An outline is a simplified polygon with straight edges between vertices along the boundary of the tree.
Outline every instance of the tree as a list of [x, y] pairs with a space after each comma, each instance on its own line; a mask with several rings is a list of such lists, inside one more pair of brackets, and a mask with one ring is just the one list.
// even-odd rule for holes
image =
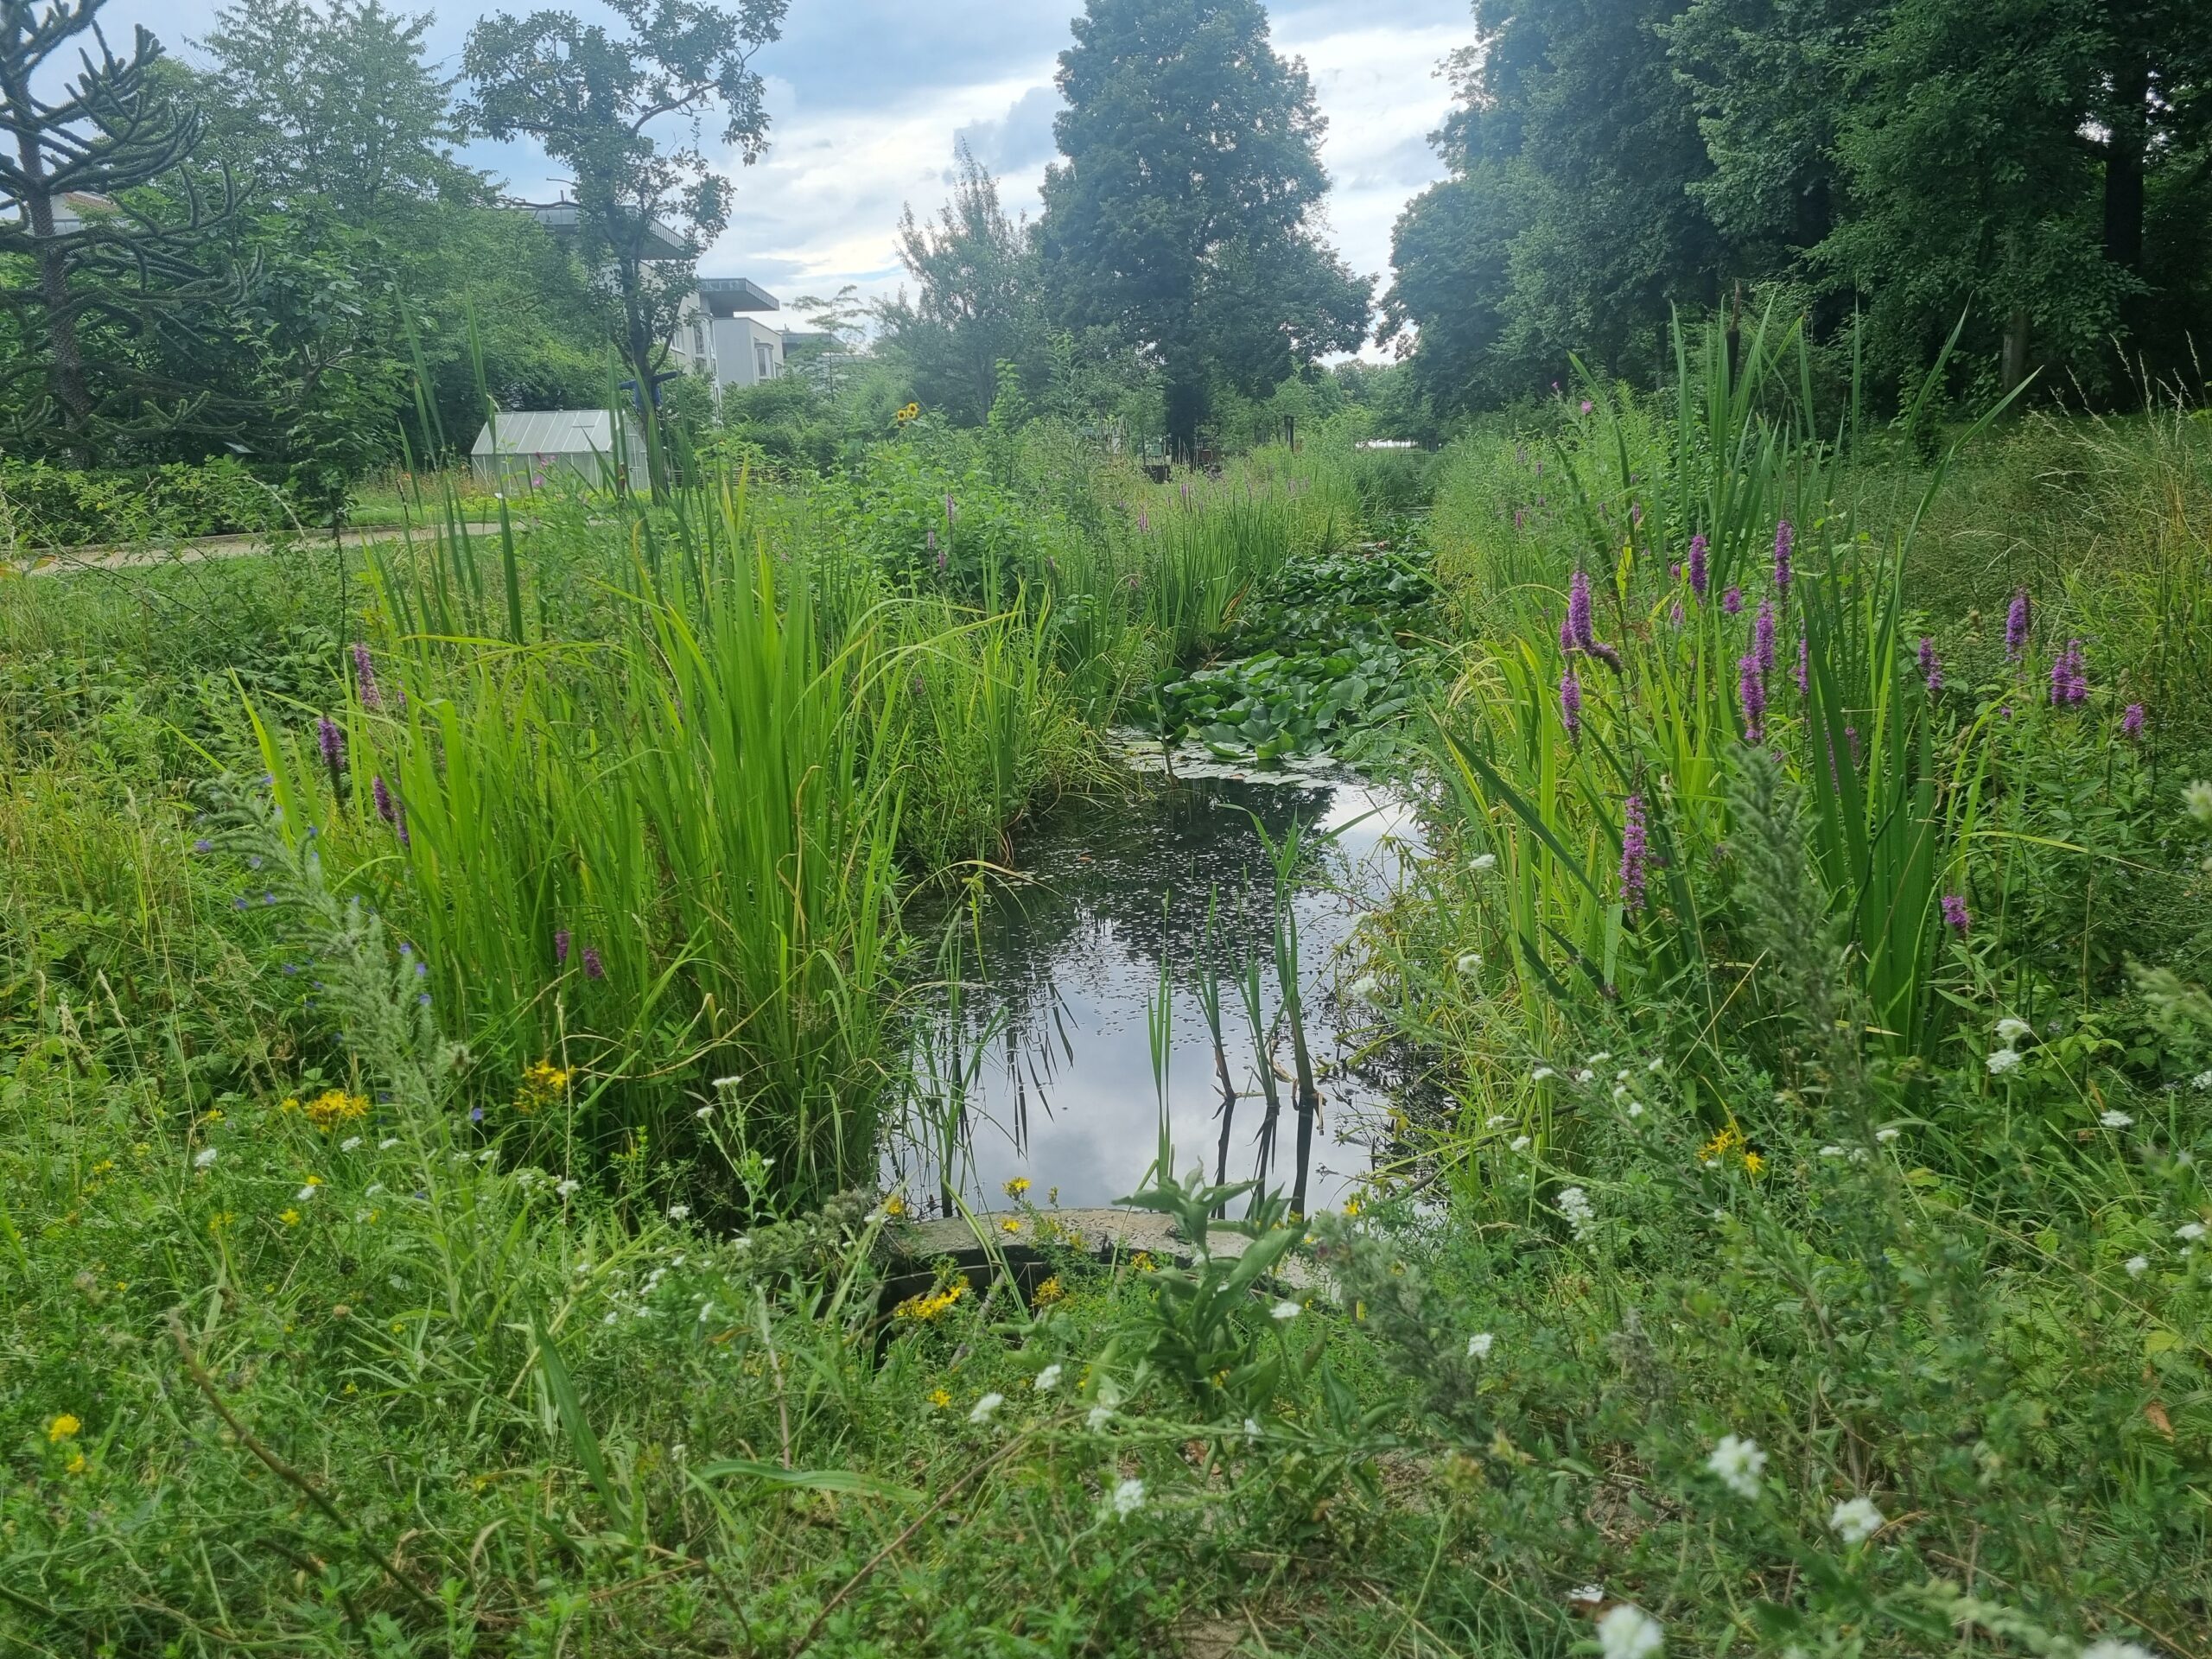
[[388, 11], [378, 0], [276, 0], [276, 3], [232, 4], [216, 13], [214, 29], [199, 44], [213, 56], [216, 72], [203, 82], [214, 140], [227, 149], [251, 156], [261, 196], [288, 203], [309, 194], [351, 226], [377, 221], [402, 204], [439, 199], [483, 202], [489, 194], [482, 175], [461, 166], [451, 153], [455, 134], [450, 94], [456, 81], [432, 74], [424, 61], [424, 35], [435, 19], [428, 11], [410, 17]]
[[888, 346], [906, 359], [917, 398], [963, 424], [976, 425], [985, 420], [999, 393], [999, 364], [1012, 361], [1033, 374], [1042, 371], [1042, 329], [1035, 248], [1026, 222], [1009, 219], [1001, 204], [996, 181], [963, 145], [953, 195], [938, 217], [924, 225], [908, 204], [899, 223], [899, 260], [918, 286], [911, 302], [904, 289], [876, 312]]
[[[10, 216], [0, 219], [0, 301], [19, 324], [26, 349], [13, 378], [37, 386], [32, 397], [14, 397], [20, 443], [36, 448], [58, 423], [63, 448], [79, 466], [89, 466], [99, 445], [185, 423], [205, 408], [206, 396], [147, 368], [145, 355], [163, 329], [190, 329], [244, 289], [237, 272], [207, 268], [200, 259], [238, 203], [226, 177], [211, 200], [188, 165], [205, 131], [201, 114], [177, 94], [156, 38], [138, 27], [129, 57], [117, 58], [95, 27], [104, 0], [0, 0], [0, 124], [13, 148], [0, 143], [0, 190]], [[37, 90], [62, 52], [79, 51], [80, 73], [50, 99]], [[131, 194], [165, 179], [174, 188], [166, 200]], [[101, 350], [86, 352], [86, 330], [97, 331]], [[99, 55], [75, 43], [89, 29]]]
[[1679, 0], [1475, 0], [1476, 42], [1449, 62], [1461, 104], [1434, 138], [1453, 175], [1415, 200], [1400, 220], [1393, 251], [1398, 275], [1385, 307], [1395, 325], [1418, 332], [1414, 359], [1423, 383], [1447, 406], [1499, 399], [1562, 376], [1570, 351], [1610, 372], [1649, 372], [1662, 352], [1672, 307], [1709, 305], [1721, 289], [1727, 248], [1696, 193], [1713, 171], [1688, 90], [1678, 81], [1660, 29], [1680, 9]]
[[1371, 283], [1351, 274], [1322, 238], [1316, 219], [1327, 182], [1318, 153], [1324, 124], [1303, 63], [1276, 54], [1258, 0], [1088, 0], [1056, 81], [1069, 106], [1055, 121], [1062, 162], [1047, 169], [1039, 249], [1049, 304], [1067, 329], [1102, 328], [1144, 349], [1165, 375], [1168, 436], [1180, 448], [1192, 446], [1215, 380], [1260, 397], [1319, 354], [1355, 347], [1367, 330]]
[[[574, 171], [582, 257], [606, 285], [617, 314], [617, 346], [645, 404], [684, 304], [696, 289], [696, 260], [727, 223], [728, 183], [698, 149], [702, 115], [715, 105], [728, 117], [720, 137], [750, 164], [765, 150], [769, 119], [753, 54], [778, 37], [788, 0], [737, 0], [734, 10], [696, 0], [606, 0], [625, 29], [620, 34], [563, 12], [539, 11], [520, 19], [504, 14], [480, 22], [468, 36], [462, 63], [474, 91], [461, 113], [467, 128], [502, 139], [526, 135]], [[653, 130], [672, 118], [688, 118], [690, 139], [664, 148]]]

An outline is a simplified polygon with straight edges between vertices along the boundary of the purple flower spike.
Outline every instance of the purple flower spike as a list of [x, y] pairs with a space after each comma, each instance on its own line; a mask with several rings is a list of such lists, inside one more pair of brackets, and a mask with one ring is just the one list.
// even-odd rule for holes
[[1590, 400], [1585, 399], [1580, 403], [1580, 413], [1586, 416], [1592, 412], [1593, 405]]
[[381, 774], [378, 774], [372, 780], [372, 798], [378, 817], [388, 823], [396, 823], [397, 820], [397, 807], [392, 795]]
[[1629, 914], [1637, 913], [1644, 907], [1646, 891], [1647, 835], [1641, 794], [1630, 794], [1625, 801], [1619, 876], [1622, 902]]
[[2123, 735], [2132, 741], [2139, 740], [2143, 733], [2145, 721], [2145, 709], [2144, 704], [2137, 702], [2127, 705], [2121, 725]]
[[1559, 641], [1562, 654], [1571, 658], [1580, 648], [1576, 638], [1571, 608], [1562, 617], [1559, 635]]
[[1969, 931], [1969, 917], [1967, 904], [1962, 895], [1947, 894], [1941, 899], [1941, 910], [1945, 925], [1961, 936], [1965, 936]]
[[1685, 623], [1685, 612], [1681, 600], [1675, 600], [1672, 604], [1669, 615], [1671, 626], [1678, 631]]
[[1918, 651], [1918, 660], [1927, 693], [1932, 696], [1941, 693], [1944, 684], [1942, 667], [1931, 638], [1923, 636], [1920, 641]]
[[603, 962], [595, 946], [586, 945], [582, 953], [582, 964], [587, 979], [597, 981], [604, 980], [607, 976]]
[[1776, 664], [1776, 617], [1773, 600], [1762, 600], [1755, 624], [1754, 653], [1758, 658], [1762, 675], [1771, 674]]
[[553, 938], [556, 965], [564, 965], [569, 955], [571, 945], [571, 932], [566, 928], [556, 929]]
[[944, 510], [946, 521], [949, 527], [957, 523], [957, 511], [954, 496], [949, 492], [944, 498]]
[[1792, 558], [1794, 538], [1793, 528], [1786, 518], [1777, 523], [1774, 547], [1773, 575], [1777, 594], [1785, 600], [1794, 575]]
[[2031, 628], [2031, 604], [2027, 589], [2024, 587], [2017, 589], [2008, 608], [2005, 635], [2006, 651], [2009, 658], [2018, 661], [2024, 653]]
[[1722, 604], [1724, 612], [1730, 616], [1740, 614], [1744, 606], [1744, 601], [1740, 588], [1730, 587], [1724, 594]]
[[1767, 707], [1767, 687], [1755, 653], [1746, 653], [1739, 661], [1738, 697], [1745, 728], [1746, 740], [1752, 742], [1761, 741], [1764, 732], [1764, 716]]
[[1591, 588], [1586, 573], [1578, 568], [1572, 580], [1566, 628], [1571, 632], [1574, 645], [1603, 661], [1618, 673], [1624, 666], [1616, 650], [1596, 639], [1592, 621]]
[[352, 650], [357, 692], [363, 708], [379, 711], [383, 707], [383, 700], [369, 649], [365, 642], [354, 642]]
[[1702, 602], [1707, 592], [1709, 579], [1707, 563], [1708, 543], [1705, 534], [1700, 532], [1693, 535], [1689, 544], [1688, 557], [1688, 569], [1691, 586], [1699, 601]]
[[1796, 670], [1796, 682], [1801, 696], [1809, 695], [1808, 639], [1801, 633]]
[[1562, 673], [1559, 688], [1560, 702], [1562, 722], [1570, 737], [1579, 736], [1581, 724], [1582, 690], [1571, 664]]

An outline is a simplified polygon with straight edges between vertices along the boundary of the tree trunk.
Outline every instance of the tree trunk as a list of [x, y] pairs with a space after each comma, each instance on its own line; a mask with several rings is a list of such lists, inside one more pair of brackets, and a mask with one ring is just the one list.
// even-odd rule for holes
[[[2113, 69], [2112, 104], [2107, 125], [2103, 203], [2103, 246], [2107, 259], [2133, 277], [2141, 277], [2145, 242], [2145, 161], [2149, 143], [2150, 69], [2140, 53], [2133, 53]], [[2119, 304], [2123, 338], [2133, 338], [2141, 320], [2140, 295], [2122, 295]]]
[[2023, 384], [2027, 378], [2030, 337], [2030, 320], [2025, 305], [2015, 305], [2009, 312], [2001, 348], [2000, 378], [2003, 391], [2009, 394]]
[[[70, 437], [68, 448], [73, 465], [85, 469], [92, 464], [88, 430], [93, 405], [86, 384], [80, 346], [69, 304], [67, 257], [63, 250], [51, 243], [55, 233], [52, 192], [45, 187], [44, 159], [39, 140], [25, 129], [18, 133], [19, 158], [29, 188], [25, 206], [34, 235], [41, 244], [36, 256], [50, 355], [48, 385], [61, 410]], [[12, 78], [0, 87], [11, 108], [26, 111], [30, 107], [29, 88]]]
[[1171, 365], [1165, 398], [1166, 434], [1171, 457], [1186, 466], [1192, 464], [1196, 454], [1198, 428], [1205, 413], [1206, 399], [1203, 381], [1179, 364]]

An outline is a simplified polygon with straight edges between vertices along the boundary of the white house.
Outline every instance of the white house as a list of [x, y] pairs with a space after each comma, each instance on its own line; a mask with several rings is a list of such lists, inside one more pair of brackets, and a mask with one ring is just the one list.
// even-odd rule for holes
[[[785, 371], [784, 333], [757, 318], [779, 310], [779, 300], [745, 277], [704, 277], [683, 300], [670, 344], [671, 365], [680, 372], [710, 378], [718, 392], [732, 386], [750, 386], [779, 377]], [[559, 239], [574, 238], [579, 221], [579, 205], [565, 198], [550, 204], [518, 203]], [[661, 260], [683, 257], [683, 241], [674, 231], [655, 220], [650, 228], [647, 257]]]

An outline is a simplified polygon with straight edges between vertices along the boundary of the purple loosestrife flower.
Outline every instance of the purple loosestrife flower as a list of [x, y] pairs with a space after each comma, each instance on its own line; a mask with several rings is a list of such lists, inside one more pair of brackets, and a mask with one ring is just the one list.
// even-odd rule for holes
[[1794, 539], [1794, 531], [1789, 520], [1783, 519], [1777, 523], [1774, 547], [1773, 577], [1777, 594], [1786, 601], [1787, 594], [1794, 575], [1792, 559]]
[[1586, 573], [1578, 568], [1572, 579], [1567, 620], [1576, 646], [1599, 658], [1617, 672], [1622, 671], [1623, 663], [1616, 650], [1596, 639], [1592, 624], [1591, 588]]
[[1630, 793], [1624, 804], [1620, 868], [1619, 873], [1621, 898], [1625, 909], [1630, 915], [1640, 912], [1645, 905], [1648, 845], [1642, 795]]
[[2031, 604], [2027, 589], [2024, 587], [2016, 590], [2008, 608], [2005, 634], [2006, 652], [2009, 658], [2017, 660], [2024, 654], [2031, 628]]
[[2127, 705], [2121, 724], [2122, 734], [2130, 741], [2139, 740], [2143, 733], [2145, 721], [2145, 709], [2144, 704], [2137, 702]]
[[1969, 931], [1969, 917], [1966, 900], [1961, 894], [1944, 894], [1940, 902], [1944, 924], [1962, 937]]
[[957, 523], [957, 511], [954, 496], [949, 492], [944, 498], [944, 512], [948, 528]]
[[1562, 722], [1570, 737], [1579, 736], [1581, 725], [1582, 691], [1580, 683], [1570, 663], [1562, 673], [1559, 687], [1560, 703]]
[[1796, 686], [1802, 696], [1809, 695], [1808, 639], [1801, 633], [1795, 673]]
[[1586, 416], [1592, 413], [1593, 406], [1590, 400], [1585, 399], [1580, 403], [1580, 413]]
[[383, 701], [369, 648], [364, 642], [354, 642], [352, 650], [357, 692], [363, 708], [379, 711], [383, 707]]
[[1580, 649], [1574, 630], [1571, 609], [1568, 613], [1563, 613], [1559, 633], [1559, 642], [1563, 655], [1570, 658]]
[[379, 773], [372, 780], [372, 798], [379, 817], [392, 825], [400, 845], [404, 849], [412, 845], [407, 824], [405, 808], [389, 788]]
[[325, 715], [317, 721], [318, 747], [331, 779], [334, 794], [341, 789], [345, 753], [343, 735], [337, 725]]
[[1708, 543], [1705, 534], [1700, 532], [1693, 535], [1688, 549], [1688, 569], [1691, 586], [1699, 601], [1702, 602], [1707, 593], [1709, 579], [1707, 563]]
[[1679, 632], [1686, 620], [1684, 608], [1681, 601], [1677, 599], [1672, 604], [1670, 610], [1670, 622], [1672, 626]]
[[1754, 743], [1762, 741], [1764, 730], [1764, 716], [1767, 706], [1767, 687], [1755, 653], [1747, 653], [1739, 659], [1738, 699], [1745, 727], [1746, 740]]
[[553, 937], [556, 966], [564, 965], [570, 952], [572, 935], [568, 928], [557, 928]]
[[1941, 693], [1945, 686], [1942, 667], [1931, 638], [1923, 636], [1919, 643], [1918, 661], [1927, 693], [1932, 696]]
[[1740, 588], [1732, 586], [1724, 594], [1722, 606], [1725, 613], [1731, 616], [1740, 614], [1745, 604]]
[[1770, 674], [1776, 664], [1776, 617], [1773, 600], [1762, 600], [1755, 623], [1754, 650], [1763, 675]]
[[605, 979], [607, 976], [603, 962], [595, 946], [586, 945], [582, 953], [582, 964], [587, 979], [597, 981]]

